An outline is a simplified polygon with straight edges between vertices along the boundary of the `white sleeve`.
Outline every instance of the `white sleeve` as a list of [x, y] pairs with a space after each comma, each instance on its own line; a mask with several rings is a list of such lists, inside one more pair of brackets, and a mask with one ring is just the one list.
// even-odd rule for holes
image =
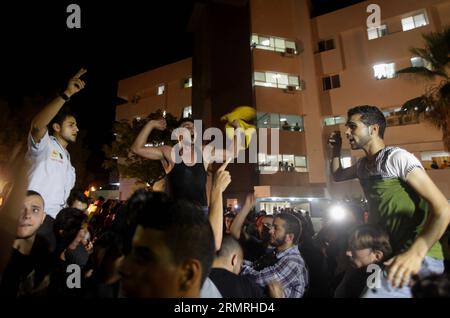
[[50, 137], [47, 130], [44, 135], [39, 142], [35, 142], [30, 132], [28, 139], [28, 146], [31, 156], [36, 156], [43, 152], [47, 148], [50, 143]]
[[423, 169], [423, 167], [419, 159], [412, 154], [407, 151], [402, 149], [398, 149], [390, 156], [387, 162], [387, 166], [386, 168], [390, 174], [394, 175], [400, 178], [401, 180], [406, 181], [408, 174], [416, 168]]

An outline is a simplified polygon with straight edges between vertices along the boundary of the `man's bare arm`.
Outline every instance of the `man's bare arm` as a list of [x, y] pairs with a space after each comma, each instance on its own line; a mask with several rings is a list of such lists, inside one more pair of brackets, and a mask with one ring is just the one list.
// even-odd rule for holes
[[[31, 135], [35, 142], [39, 142], [45, 134], [47, 130], [47, 126], [56, 115], [62, 107], [64, 105], [65, 101], [60, 95], [54, 99], [48, 104], [32, 119], [31, 130]], [[64, 92], [69, 98], [84, 88], [85, 83], [79, 78], [88, 71], [84, 69], [80, 69], [75, 76], [70, 79], [67, 87]]]
[[240, 239], [240, 234], [241, 236], [243, 226], [248, 215], [253, 207], [255, 203], [255, 199], [253, 194], [249, 194], [251, 195], [247, 195], [246, 200], [241, 210], [236, 216], [233, 221], [230, 228], [231, 235], [238, 240]]
[[357, 178], [356, 166], [352, 166], [348, 168], [343, 168], [341, 164], [341, 152], [342, 142], [339, 132], [333, 132], [330, 137], [329, 142], [330, 147], [331, 145], [331, 162], [330, 166], [332, 177], [333, 175], [333, 180], [338, 182], [352, 179]]
[[158, 120], [152, 120], [147, 123], [140, 132], [131, 147], [131, 151], [136, 154], [142, 157], [153, 160], [165, 160], [165, 153], [163, 147], [146, 147], [147, 140], [153, 129], [157, 129], [162, 131], [166, 129], [167, 125], [165, 119]]
[[208, 218], [212, 228], [214, 236], [216, 251], [220, 250], [223, 234], [223, 193], [231, 181], [231, 177], [229, 172], [225, 170], [230, 160], [228, 160], [219, 168], [215, 174], [210, 197], [211, 200], [209, 213]]
[[406, 182], [423, 198], [428, 202], [430, 207], [427, 219], [423, 229], [417, 237], [410, 248], [405, 252], [397, 256], [390, 260], [390, 267], [388, 279], [396, 286], [407, 284], [410, 276], [417, 274], [420, 269], [423, 259], [431, 248], [443, 235], [450, 221], [450, 206], [446, 198], [423, 169], [415, 169], [407, 175]]

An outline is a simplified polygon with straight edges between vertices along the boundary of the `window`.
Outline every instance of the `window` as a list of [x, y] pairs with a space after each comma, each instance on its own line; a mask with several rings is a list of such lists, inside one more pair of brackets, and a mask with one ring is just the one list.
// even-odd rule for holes
[[342, 168], [347, 168], [351, 167], [352, 163], [352, 158], [350, 157], [343, 157], [341, 160]]
[[163, 95], [165, 90], [165, 85], [162, 85], [158, 86], [158, 95]]
[[420, 57], [412, 57], [411, 59], [411, 63], [412, 67], [424, 67], [430, 70], [432, 70], [432, 67], [431, 62], [428, 61]]
[[192, 106], [186, 106], [188, 107], [184, 107], [183, 110], [183, 118], [193, 117], [192, 116]]
[[272, 72], [254, 72], [254, 85], [259, 86], [272, 87], [277, 88], [281, 88], [285, 89], [290, 88], [293, 90], [301, 90], [300, 81], [299, 76]]
[[401, 20], [402, 24], [402, 27], [403, 31], [407, 31], [424, 26], [428, 25], [427, 17], [426, 17], [425, 13], [421, 13], [416, 15], [404, 18]]
[[185, 79], [184, 84], [184, 88], [187, 88], [192, 87], [192, 77], [188, 77], [190, 78]]
[[276, 128], [289, 131], [295, 131], [300, 132], [304, 131], [304, 121], [303, 116], [295, 115], [282, 114], [272, 113], [265, 113], [257, 112], [257, 128]]
[[335, 75], [331, 76], [328, 76], [323, 78], [323, 89], [324, 91], [340, 87], [340, 79], [339, 75]]
[[395, 63], [390, 63], [388, 64], [378, 64], [373, 66], [375, 78], [379, 80], [383, 79], [394, 78], [395, 76]]
[[281, 38], [267, 36], [263, 36], [254, 34], [251, 37], [251, 46], [255, 48], [260, 49], [269, 50], [277, 52], [287, 52], [291, 54], [297, 54], [296, 45], [295, 41], [291, 41]]
[[381, 37], [386, 36], [388, 33], [387, 26], [385, 25], [380, 25], [382, 26], [367, 29], [368, 37], [369, 40], [372, 40]]
[[258, 160], [259, 170], [263, 172], [307, 172], [307, 161], [305, 156], [298, 156], [290, 154], [266, 155], [268, 154], [260, 153], [258, 155]]
[[327, 126], [333, 125], [344, 124], [346, 123], [346, 121], [345, 117], [341, 116], [330, 116], [332, 117], [328, 117], [324, 118], [324, 125]]
[[328, 39], [330, 40], [325, 40], [319, 41], [318, 45], [319, 49], [319, 52], [321, 52], [334, 49], [335, 48], [334, 39]]

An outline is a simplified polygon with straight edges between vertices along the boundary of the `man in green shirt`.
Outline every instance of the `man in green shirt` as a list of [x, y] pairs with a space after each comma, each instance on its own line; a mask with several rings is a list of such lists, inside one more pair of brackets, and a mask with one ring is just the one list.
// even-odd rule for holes
[[438, 242], [450, 221], [450, 206], [445, 197], [426, 173], [418, 159], [412, 154], [403, 149], [396, 147], [386, 147], [383, 139], [386, 126], [386, 121], [384, 115], [376, 106], [359, 106], [349, 110], [348, 115], [346, 136], [353, 150], [362, 149], [366, 156], [358, 160], [356, 164], [348, 168], [342, 168], [340, 158], [342, 140], [338, 133], [333, 133], [330, 139], [332, 150], [331, 171], [335, 181], [341, 181], [358, 178], [360, 182], [369, 204], [369, 223], [380, 225], [389, 233], [394, 257], [387, 262], [388, 268], [388, 277], [381, 276], [381, 287], [377, 291], [369, 290], [363, 295], [367, 297], [410, 297], [410, 290], [407, 286], [412, 275], [426, 275], [433, 272], [438, 273], [443, 271], [443, 258], [442, 249]]

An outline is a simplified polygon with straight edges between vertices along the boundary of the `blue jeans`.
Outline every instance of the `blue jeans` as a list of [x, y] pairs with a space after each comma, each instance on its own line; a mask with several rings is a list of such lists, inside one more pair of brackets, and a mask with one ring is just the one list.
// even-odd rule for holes
[[[380, 288], [370, 288], [366, 287], [361, 296], [363, 298], [412, 298], [411, 289], [408, 285], [401, 288], [395, 288], [388, 282], [387, 277], [383, 272], [380, 276], [381, 280]], [[418, 274], [420, 278], [428, 276], [432, 274], [442, 274], [444, 271], [444, 265], [443, 260], [439, 260], [428, 256], [426, 256], [423, 262], [420, 270]]]

